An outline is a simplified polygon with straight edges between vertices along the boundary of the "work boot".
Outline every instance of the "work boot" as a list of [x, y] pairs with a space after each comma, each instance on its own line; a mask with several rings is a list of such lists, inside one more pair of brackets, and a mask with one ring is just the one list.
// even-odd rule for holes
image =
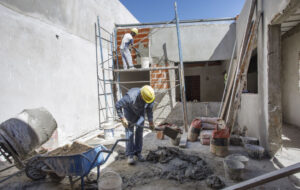
[[140, 162], [144, 162], [145, 160], [145, 158], [141, 155], [143, 154], [137, 154], [136, 156], [138, 161]]
[[129, 165], [133, 165], [135, 162], [133, 158], [133, 156], [129, 156], [127, 160], [127, 162]]

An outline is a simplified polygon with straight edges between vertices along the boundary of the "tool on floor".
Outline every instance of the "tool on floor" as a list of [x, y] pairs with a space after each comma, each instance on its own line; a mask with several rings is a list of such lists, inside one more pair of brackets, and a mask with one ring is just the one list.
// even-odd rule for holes
[[[175, 128], [177, 129], [167, 126], [163, 126], [161, 127], [155, 127], [155, 129], [153, 130], [158, 131], [163, 131], [165, 135], [169, 137], [174, 140], [176, 139], [179, 133], [183, 133], [182, 132], [179, 128]], [[149, 126], [145, 126], [134, 124], [135, 125], [138, 127], [147, 128], [145, 129], [150, 129], [150, 127]]]

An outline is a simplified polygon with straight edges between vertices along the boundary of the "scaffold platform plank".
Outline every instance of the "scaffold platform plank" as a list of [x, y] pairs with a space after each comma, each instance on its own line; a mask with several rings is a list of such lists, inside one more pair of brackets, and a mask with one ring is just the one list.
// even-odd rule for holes
[[112, 71], [117, 72], [134, 72], [147, 71], [162, 70], [175, 70], [179, 68], [176, 66], [171, 66], [169, 67], [159, 67], [143, 68], [128, 69], [124, 70], [126, 69], [115, 69]]

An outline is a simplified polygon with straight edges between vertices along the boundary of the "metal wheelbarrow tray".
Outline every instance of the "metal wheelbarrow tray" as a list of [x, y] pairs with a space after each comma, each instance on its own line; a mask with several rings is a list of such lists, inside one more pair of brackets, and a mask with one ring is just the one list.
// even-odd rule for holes
[[[37, 156], [30, 159], [26, 165], [25, 169], [26, 175], [30, 178], [34, 180], [38, 180], [46, 178], [48, 174], [52, 180], [58, 182], [65, 178], [65, 176], [68, 176], [72, 187], [76, 181], [81, 180], [81, 188], [84, 189], [84, 179], [90, 172], [93, 168], [97, 167], [97, 181], [100, 174], [100, 166], [104, 164], [108, 159], [118, 143], [122, 141], [127, 141], [127, 139], [118, 139], [109, 151], [105, 146], [100, 145], [80, 154], [71, 155], [63, 156], [49, 156], [46, 154]], [[73, 180], [73, 177], [78, 177], [77, 179]], [[105, 152], [108, 155], [104, 155]]]

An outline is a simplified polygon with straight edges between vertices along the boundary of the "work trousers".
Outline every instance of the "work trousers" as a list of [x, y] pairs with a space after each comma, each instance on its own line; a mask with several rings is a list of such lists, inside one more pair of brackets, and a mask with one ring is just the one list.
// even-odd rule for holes
[[[126, 133], [126, 137], [129, 141], [126, 142], [126, 156], [131, 156], [140, 154], [142, 152], [143, 140], [143, 128], [141, 127], [135, 126], [134, 124], [131, 124], [125, 129]], [[144, 125], [144, 121], [141, 125], [143, 126]]]
[[123, 48], [125, 49], [121, 49], [122, 60], [123, 64], [123, 68], [126, 69], [127, 69], [127, 64], [129, 68], [133, 67], [132, 58], [130, 51], [128, 48]]

